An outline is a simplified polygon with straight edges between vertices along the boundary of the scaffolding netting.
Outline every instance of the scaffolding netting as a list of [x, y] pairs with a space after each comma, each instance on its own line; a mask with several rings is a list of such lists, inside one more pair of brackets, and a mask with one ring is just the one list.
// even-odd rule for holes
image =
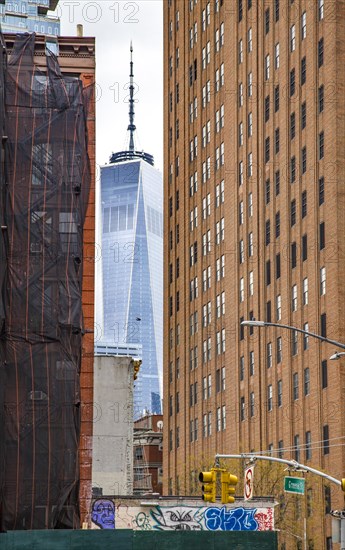
[[90, 185], [90, 167], [87, 138], [87, 110], [92, 89], [83, 86], [79, 78], [62, 75], [57, 59], [51, 52], [46, 51], [46, 70], [40, 70], [34, 65], [35, 34], [17, 35], [11, 55], [7, 55], [3, 39], [0, 72], [0, 125], [2, 133], [2, 163], [0, 203], [1, 226], [0, 259], [1, 298], [0, 302], [1, 354], [0, 391], [1, 430], [0, 469], [0, 530], [80, 527], [78, 500], [79, 474], [78, 452], [80, 429], [80, 373], [83, 330], [82, 300], [83, 230]]

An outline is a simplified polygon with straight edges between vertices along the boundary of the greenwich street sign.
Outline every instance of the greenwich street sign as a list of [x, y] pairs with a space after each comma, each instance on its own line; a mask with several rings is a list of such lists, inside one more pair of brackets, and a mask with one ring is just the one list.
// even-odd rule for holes
[[305, 478], [287, 476], [284, 479], [284, 491], [288, 493], [292, 493], [297, 494], [304, 495], [305, 483]]

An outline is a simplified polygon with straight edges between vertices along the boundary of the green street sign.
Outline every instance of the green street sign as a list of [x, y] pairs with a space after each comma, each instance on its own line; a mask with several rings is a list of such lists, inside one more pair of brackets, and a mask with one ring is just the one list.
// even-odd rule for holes
[[284, 481], [284, 491], [290, 493], [299, 494], [304, 495], [305, 487], [305, 478], [285, 476]]

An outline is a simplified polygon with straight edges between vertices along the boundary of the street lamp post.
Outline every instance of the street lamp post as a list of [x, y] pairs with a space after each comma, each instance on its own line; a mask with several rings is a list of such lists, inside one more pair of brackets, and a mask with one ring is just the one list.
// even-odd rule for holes
[[[261, 321], [252, 319], [254, 320], [245, 320], [241, 322], [241, 326], [258, 327], [268, 327], [272, 326], [274, 327], [286, 329], [291, 331], [295, 331], [333, 345], [342, 349], [345, 350], [345, 344], [322, 336], [318, 334], [314, 333], [292, 326], [283, 324]], [[341, 529], [340, 540], [341, 538], [340, 544], [341, 550], [345, 550], [345, 513], [340, 514]], [[341, 486], [342, 490], [345, 491], [345, 480], [336, 480], [334, 478], [330, 479], [330, 480]], [[336, 352], [329, 358], [332, 360], [336, 360], [340, 357], [345, 355], [345, 352]], [[317, 473], [317, 475], [323, 475], [315, 470], [313, 473]], [[330, 476], [322, 476], [326, 477], [330, 478]]]

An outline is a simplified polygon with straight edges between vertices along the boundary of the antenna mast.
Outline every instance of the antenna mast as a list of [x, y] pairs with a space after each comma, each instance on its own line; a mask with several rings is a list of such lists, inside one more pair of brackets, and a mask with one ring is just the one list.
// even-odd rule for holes
[[129, 122], [130, 122], [127, 129], [130, 131], [129, 149], [130, 152], [134, 152], [135, 148], [134, 147], [134, 131], [136, 130], [136, 126], [134, 124], [134, 98], [133, 69], [133, 51], [132, 42], [131, 40], [130, 47], [130, 84], [129, 88], [130, 92], [129, 107]]

